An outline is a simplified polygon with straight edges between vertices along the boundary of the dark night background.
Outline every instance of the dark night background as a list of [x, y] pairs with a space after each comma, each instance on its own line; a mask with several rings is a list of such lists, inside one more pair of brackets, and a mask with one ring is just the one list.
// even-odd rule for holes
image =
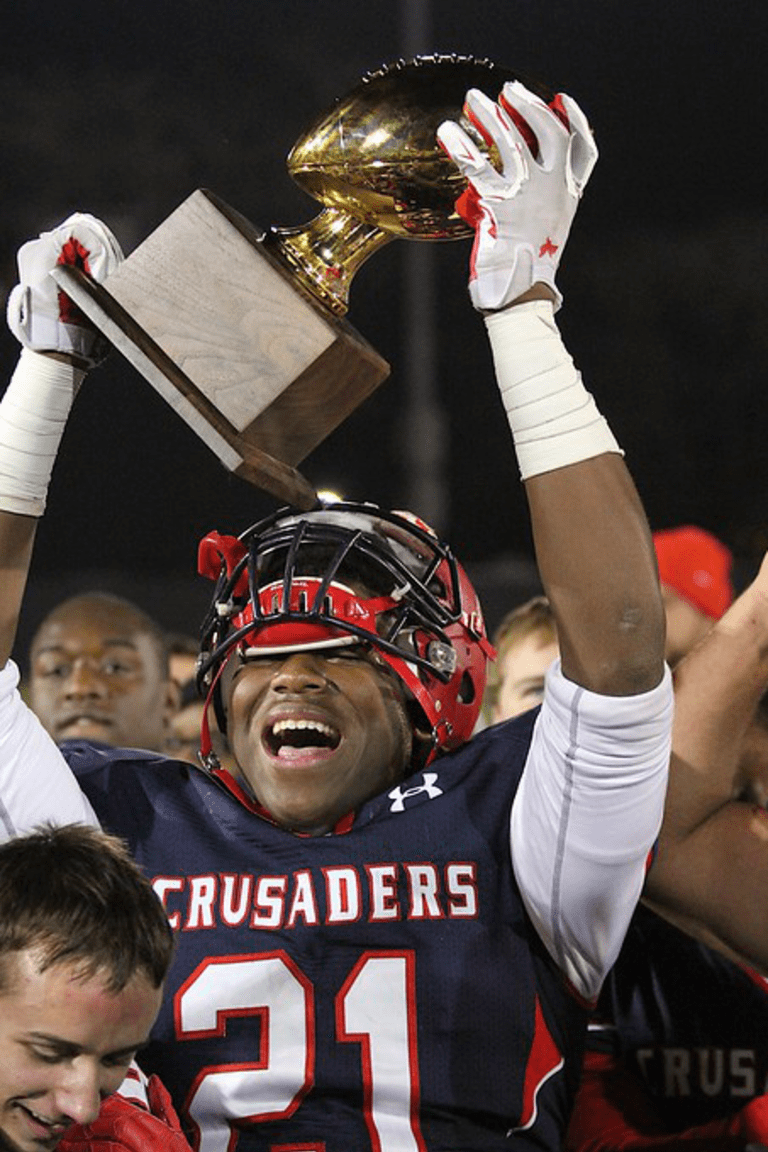
[[[79, 208], [104, 218], [129, 252], [197, 187], [209, 187], [256, 224], [301, 224], [319, 209], [286, 175], [284, 156], [307, 125], [372, 67], [418, 51], [475, 53], [576, 95], [593, 124], [602, 155], [575, 223], [559, 278], [566, 300], [559, 318], [567, 342], [623, 446], [654, 528], [693, 521], [719, 534], [737, 553], [737, 581], [747, 579], [768, 544], [768, 405], [765, 400], [768, 323], [767, 132], [763, 117], [768, 6], [764, 0], [570, 0], [457, 3], [283, 0], [280, 5], [251, 0], [31, 2], [4, 13], [2, 49], [0, 272], [4, 297], [14, 281], [18, 244]], [[349, 320], [392, 363], [392, 376], [366, 404], [300, 467], [316, 486], [430, 515], [494, 600], [502, 570], [514, 589], [531, 556], [525, 504], [492, 375], [483, 326], [465, 294], [467, 243], [416, 245], [395, 241], [373, 256], [354, 280]], [[193, 578], [196, 540], [210, 528], [236, 532], [274, 507], [273, 500], [230, 475], [125, 360], [114, 354], [88, 381], [73, 413], [40, 531], [21, 645], [42, 606], [82, 581], [120, 586], [177, 629], [206, 602], [207, 589]], [[434, 329], [410, 336], [407, 274], [416, 247], [432, 272]], [[438, 404], [425, 425], [415, 408], [412, 376], [421, 351], [432, 365]], [[1, 376], [11, 373], [18, 347], [7, 331], [0, 335]], [[434, 494], [422, 473], [431, 444]]]

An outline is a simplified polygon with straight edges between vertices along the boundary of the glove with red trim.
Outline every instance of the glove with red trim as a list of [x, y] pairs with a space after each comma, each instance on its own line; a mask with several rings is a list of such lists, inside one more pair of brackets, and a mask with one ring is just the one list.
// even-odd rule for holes
[[597, 159], [597, 149], [585, 115], [571, 97], [559, 93], [549, 106], [517, 81], [506, 83], [496, 104], [476, 88], [467, 92], [464, 112], [489, 145], [497, 148], [503, 169], [499, 173], [467, 133], [454, 121], [444, 121], [437, 130], [438, 141], [470, 183], [467, 191], [456, 204], [457, 211], [476, 229], [470, 267], [470, 295], [475, 309], [489, 311], [505, 308], [538, 281], [548, 285], [555, 291], [557, 308], [563, 299], [555, 284], [555, 275], [579, 200]]
[[55, 351], [72, 355], [91, 368], [109, 351], [109, 343], [57, 285], [50, 272], [58, 264], [69, 264], [80, 268], [99, 283], [116, 269], [124, 258], [120, 246], [108, 227], [91, 215], [76, 212], [57, 227], [22, 245], [17, 256], [20, 282], [11, 290], [7, 307], [7, 320], [10, 330], [23, 346], [39, 352]]
[[146, 1087], [150, 1111], [116, 1093], [108, 1097], [102, 1105], [98, 1118], [88, 1126], [76, 1125], [69, 1129], [57, 1146], [57, 1152], [192, 1152], [185, 1137], [167, 1091], [157, 1076], [151, 1076]]

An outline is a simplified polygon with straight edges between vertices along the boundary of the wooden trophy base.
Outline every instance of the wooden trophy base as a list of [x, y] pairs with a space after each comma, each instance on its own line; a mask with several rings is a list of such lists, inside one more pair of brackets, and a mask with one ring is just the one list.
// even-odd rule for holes
[[329, 314], [266, 249], [255, 227], [207, 190], [196, 190], [100, 285], [75, 268], [61, 264], [53, 273], [59, 285], [213, 451], [228, 469], [292, 505], [309, 509], [316, 501], [316, 491], [295, 467], [389, 375], [389, 364], [345, 321]]

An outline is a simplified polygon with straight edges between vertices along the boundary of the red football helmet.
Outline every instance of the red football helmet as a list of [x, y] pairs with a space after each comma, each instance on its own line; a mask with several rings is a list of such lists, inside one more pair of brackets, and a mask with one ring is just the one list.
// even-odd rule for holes
[[221, 667], [236, 649], [246, 655], [316, 649], [363, 643], [371, 645], [400, 678], [419, 710], [413, 717], [414, 727], [432, 734], [428, 759], [468, 741], [478, 716], [484, 687], [486, 659], [494, 654], [486, 635], [480, 604], [466, 573], [445, 544], [421, 521], [407, 513], [385, 511], [371, 504], [339, 503], [301, 514], [283, 509], [252, 527], [237, 538], [211, 533], [200, 543], [199, 572], [217, 581], [213, 602], [203, 625], [199, 683], [212, 696], [220, 729], [225, 730], [226, 720], [218, 686]]

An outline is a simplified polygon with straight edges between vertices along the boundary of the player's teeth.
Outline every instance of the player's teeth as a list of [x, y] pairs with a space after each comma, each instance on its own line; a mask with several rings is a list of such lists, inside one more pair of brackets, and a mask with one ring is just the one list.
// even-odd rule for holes
[[310, 730], [319, 732], [328, 737], [332, 738], [334, 734], [332, 729], [327, 725], [316, 721], [300, 720], [283, 720], [276, 722], [273, 728], [274, 734], [278, 736], [287, 731], [304, 730]]
[[38, 1122], [47, 1127], [54, 1128], [63, 1127], [63, 1126], [37, 1113], [27, 1105], [25, 1107], [27, 1112]]

